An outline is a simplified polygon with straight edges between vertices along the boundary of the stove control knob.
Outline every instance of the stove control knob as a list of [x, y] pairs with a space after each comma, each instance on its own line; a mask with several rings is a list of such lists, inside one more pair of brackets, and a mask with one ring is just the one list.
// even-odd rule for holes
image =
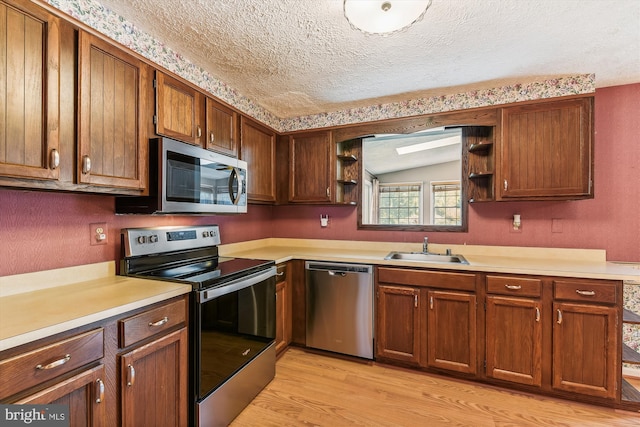
[[158, 235], [150, 235], [149, 238], [149, 242], [152, 243], [157, 243], [158, 241]]
[[142, 244], [146, 243], [146, 239], [147, 240], [145, 236], [140, 236], [137, 238], [137, 242], [140, 244]]
[[209, 232], [207, 231], [203, 231], [203, 238], [205, 238], [209, 237]]

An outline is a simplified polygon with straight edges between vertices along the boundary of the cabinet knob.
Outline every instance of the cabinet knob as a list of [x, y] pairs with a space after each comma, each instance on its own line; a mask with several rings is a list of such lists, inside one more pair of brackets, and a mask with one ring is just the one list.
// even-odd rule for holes
[[91, 160], [89, 156], [88, 155], [84, 155], [82, 159], [82, 172], [83, 174], [87, 174], [90, 173], [91, 169]]
[[54, 170], [58, 168], [60, 163], [60, 158], [59, 153], [57, 149], [52, 149], [50, 153], [50, 167], [53, 171]]
[[538, 307], [535, 308], [536, 312], [536, 316], [535, 320], [536, 322], [540, 322], [541, 315], [540, 312], [540, 308]]
[[557, 309], [557, 324], [562, 324], [562, 313], [560, 309]]

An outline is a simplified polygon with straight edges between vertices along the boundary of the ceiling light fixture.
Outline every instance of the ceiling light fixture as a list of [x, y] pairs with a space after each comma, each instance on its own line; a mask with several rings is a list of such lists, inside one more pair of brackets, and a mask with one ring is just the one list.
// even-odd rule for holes
[[344, 0], [343, 7], [345, 17], [352, 27], [367, 34], [371, 34], [388, 35], [405, 30], [415, 23], [421, 20], [433, 1], [431, 0]]

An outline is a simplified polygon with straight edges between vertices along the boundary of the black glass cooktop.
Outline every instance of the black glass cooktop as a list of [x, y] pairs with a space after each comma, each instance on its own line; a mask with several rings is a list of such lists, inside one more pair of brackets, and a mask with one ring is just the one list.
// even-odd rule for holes
[[218, 257], [164, 268], [160, 267], [154, 270], [145, 272], [143, 275], [172, 281], [190, 283], [195, 290], [213, 287], [220, 286], [229, 281], [266, 269], [275, 264], [273, 261], [254, 259]]

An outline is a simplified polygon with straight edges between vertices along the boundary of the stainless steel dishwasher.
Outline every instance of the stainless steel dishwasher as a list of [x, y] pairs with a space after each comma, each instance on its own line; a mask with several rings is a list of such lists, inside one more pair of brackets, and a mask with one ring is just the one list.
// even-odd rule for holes
[[305, 265], [306, 271], [306, 346], [369, 359], [373, 359], [374, 332], [373, 321], [373, 267], [369, 265], [306, 261]]

